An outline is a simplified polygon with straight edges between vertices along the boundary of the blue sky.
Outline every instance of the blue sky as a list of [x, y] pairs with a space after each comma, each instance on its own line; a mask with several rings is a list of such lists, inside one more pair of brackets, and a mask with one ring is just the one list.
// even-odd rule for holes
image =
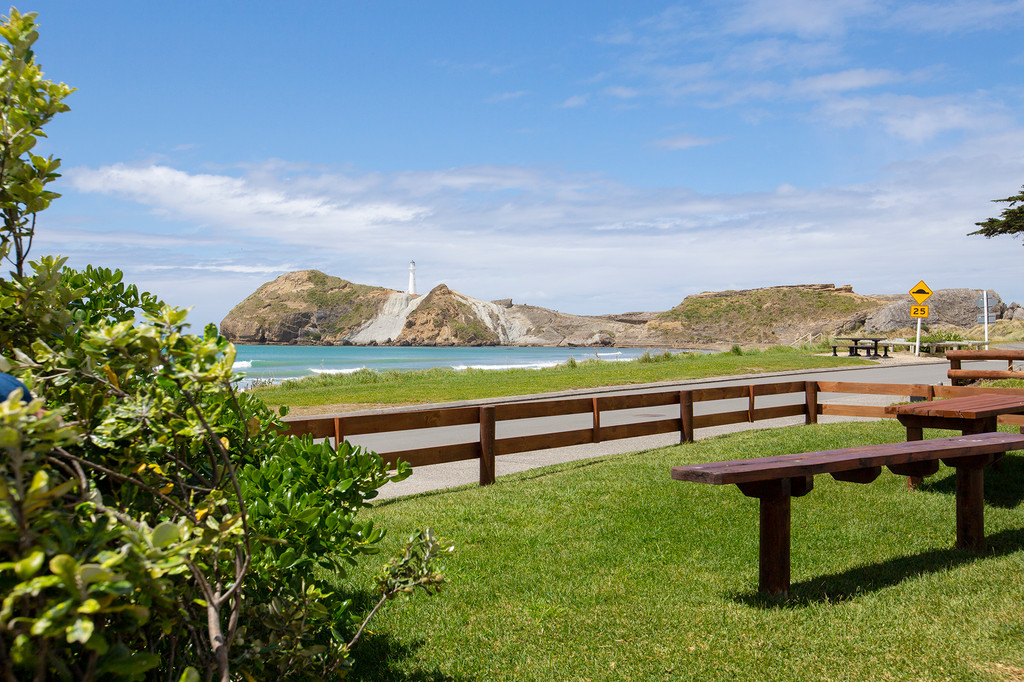
[[699, 291], [824, 282], [851, 284], [860, 293], [903, 293], [923, 278], [932, 288], [993, 288], [1007, 301], [1024, 301], [1020, 239], [967, 237], [976, 222], [1000, 213], [991, 200], [1015, 194], [1024, 183], [1024, 1], [917, 2], [772, 0], [708, 2], [341, 2], [82, 2], [43, 0], [18, 9], [38, 12], [42, 31], [35, 53], [48, 77], [77, 88], [41, 148], [63, 159], [62, 196], [41, 218], [34, 253], [66, 254], [74, 265], [118, 266], [134, 281], [177, 306], [193, 306], [192, 323], [217, 322], [255, 287], [287, 271], [313, 268], [359, 283], [405, 289], [409, 260], [416, 259], [420, 293], [440, 283], [481, 299], [505, 298], [583, 315], [669, 308]]

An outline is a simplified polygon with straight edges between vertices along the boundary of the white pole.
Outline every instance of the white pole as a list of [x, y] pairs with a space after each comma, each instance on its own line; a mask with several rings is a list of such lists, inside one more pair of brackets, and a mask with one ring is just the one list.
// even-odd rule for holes
[[919, 356], [920, 354], [921, 334], [922, 318], [918, 317], [917, 320], [917, 333], [915, 351], [915, 356]]
[[985, 349], [988, 350], [989, 334], [989, 325], [987, 291], [987, 289], [983, 291], [984, 320], [984, 331]]

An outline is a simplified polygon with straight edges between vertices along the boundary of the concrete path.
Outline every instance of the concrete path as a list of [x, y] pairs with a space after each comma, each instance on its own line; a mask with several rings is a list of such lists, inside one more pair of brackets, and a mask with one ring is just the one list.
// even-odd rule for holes
[[[717, 386], [744, 385], [799, 380], [819, 380], [853, 382], [947, 385], [948, 362], [940, 358], [908, 358], [904, 357], [884, 361], [872, 366], [735, 376], [717, 379], [663, 382], [639, 386], [615, 387], [505, 398], [500, 400], [466, 401], [460, 405], [484, 404], [500, 402], [649, 392]], [[668, 446], [679, 442], [679, 434], [659, 435], [506, 455], [496, 458], [496, 475], [500, 476], [553, 464]], [[477, 459], [461, 462], [416, 467], [410, 478], [398, 483], [390, 483], [382, 488], [377, 499], [385, 499], [475, 483], [479, 481], [479, 465]], [[695, 438], [703, 438], [736, 431], [803, 424], [803, 417], [786, 418], [700, 429], [695, 432]], [[899, 401], [898, 397], [849, 394], [828, 396], [822, 401], [849, 404], [884, 405]], [[352, 440], [359, 444], [384, 450], [382, 437]], [[746, 408], [746, 400], [738, 407], [727, 406], [729, 401], [722, 401], [712, 409], [719, 411]], [[822, 417], [819, 423], [858, 420], [854, 417]], [[656, 418], [663, 415], [645, 414], [644, 417]], [[764, 402], [768, 406], [771, 397], [764, 397]], [[644, 408], [645, 413], [653, 412], [650, 408]], [[499, 431], [499, 438], [508, 435]], [[417, 447], [415, 443], [403, 447]]]

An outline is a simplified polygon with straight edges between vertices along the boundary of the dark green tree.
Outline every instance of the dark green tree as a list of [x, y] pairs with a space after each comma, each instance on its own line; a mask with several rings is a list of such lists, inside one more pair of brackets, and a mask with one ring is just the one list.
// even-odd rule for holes
[[1024, 234], [1024, 186], [1018, 195], [992, 201], [999, 203], [1005, 203], [1009, 204], [1002, 212], [1000, 218], [990, 218], [982, 222], [974, 223], [982, 229], [969, 233], [969, 235], [982, 235], [988, 238], [999, 235]]

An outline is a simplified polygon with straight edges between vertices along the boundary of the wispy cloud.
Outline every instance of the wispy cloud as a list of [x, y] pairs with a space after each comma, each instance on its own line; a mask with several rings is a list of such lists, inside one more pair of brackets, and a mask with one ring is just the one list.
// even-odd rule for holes
[[817, 0], [749, 0], [741, 3], [728, 23], [728, 31], [745, 34], [764, 33], [794, 34], [803, 37], [834, 36], [845, 32], [851, 20], [879, 14], [883, 9], [877, 0], [831, 0], [824, 2]]
[[793, 90], [798, 93], [819, 96], [850, 91], [867, 89], [900, 82], [905, 78], [899, 73], [886, 69], [872, 69], [858, 68], [832, 73], [827, 73], [794, 81]]
[[612, 86], [605, 88], [604, 92], [613, 97], [621, 99], [631, 99], [635, 98], [640, 94], [637, 89], [623, 86]]
[[574, 95], [565, 99], [560, 105], [561, 108], [578, 108], [586, 105], [590, 95]]
[[653, 144], [658, 148], [670, 150], [683, 150], [695, 147], [706, 146], [718, 143], [725, 139], [720, 137], [713, 138], [705, 137], [701, 137], [685, 134], [681, 134], [655, 140]]
[[271, 234], [297, 232], [296, 224], [303, 223], [308, 227], [303, 232], [314, 241], [325, 231], [336, 233], [349, 232], [359, 233], [421, 218], [426, 213], [423, 207], [384, 201], [353, 202], [314, 195], [294, 195], [283, 189], [257, 185], [245, 178], [208, 174], [191, 174], [166, 166], [155, 165], [138, 167], [118, 164], [95, 169], [77, 168], [68, 173], [72, 186], [80, 192], [110, 194], [146, 205], [159, 214], [173, 215], [202, 222], [238, 227], [254, 233]]
[[963, 132], [990, 133], [1011, 128], [1015, 122], [1001, 104], [982, 93], [965, 96], [916, 97], [907, 95], [886, 95], [829, 99], [822, 104], [819, 113], [821, 117], [838, 126], [878, 126], [895, 137], [917, 143], [925, 142], [947, 132]]
[[995, 0], [956, 0], [951, 2], [933, 2], [901, 4], [894, 8], [888, 23], [908, 31], [919, 32], [959, 33], [988, 29], [1006, 29], [1014, 25], [1019, 26], [1024, 22], [1024, 3], [1020, 0], [1001, 1]]
[[527, 95], [529, 93], [524, 90], [520, 90], [516, 91], [500, 93], [487, 98], [486, 102], [492, 103], [509, 101], [519, 99]]

